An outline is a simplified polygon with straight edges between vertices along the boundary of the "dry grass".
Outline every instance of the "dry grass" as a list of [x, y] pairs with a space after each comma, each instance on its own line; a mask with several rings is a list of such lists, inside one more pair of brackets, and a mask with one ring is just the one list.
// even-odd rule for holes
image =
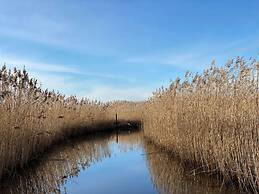
[[127, 102], [112, 102], [105, 104], [84, 99], [80, 101], [73, 97], [66, 98], [60, 94], [54, 92], [44, 91], [37, 87], [36, 80], [29, 79], [26, 71], [21, 71], [8, 72], [4, 67], [0, 73], [0, 94], [1, 98], [0, 109], [0, 136], [0, 174], [11, 172], [18, 166], [22, 167], [34, 154], [42, 151], [54, 142], [70, 135], [79, 133], [86, 128], [90, 130], [97, 130], [101, 126], [113, 123], [115, 114], [122, 120], [142, 121], [145, 136], [154, 142], [171, 150], [183, 160], [201, 168], [208, 172], [219, 172], [227, 180], [233, 180], [238, 182], [240, 187], [252, 189], [254, 193], [258, 193], [259, 179], [259, 91], [259, 62], [253, 59], [247, 61], [241, 57], [228, 62], [224, 67], [218, 67], [214, 64], [202, 73], [193, 75], [187, 72], [183, 81], [177, 78], [167, 89], [162, 88], [156, 91], [148, 101], [139, 103]]
[[117, 103], [105, 104], [95, 101], [90, 101], [86, 99], [79, 100], [74, 96], [66, 97], [56, 92], [44, 91], [37, 85], [37, 80], [29, 78], [28, 73], [24, 70], [22, 71], [14, 69], [12, 72], [4, 66], [0, 70], [0, 155], [0, 177], [5, 174], [10, 174], [15, 172], [16, 168], [20, 168], [37, 154], [43, 152], [46, 148], [54, 143], [70, 136], [89, 131], [93, 131], [107, 128], [109, 126], [113, 126], [115, 118], [112, 111]]
[[120, 101], [114, 101], [112, 102], [108, 102], [106, 105], [110, 108], [107, 108], [106, 112], [107, 118], [112, 119], [114, 119], [114, 115], [118, 114], [118, 119], [122, 121], [129, 121], [138, 123], [141, 119], [143, 114], [144, 109], [143, 102], [138, 102]]
[[216, 171], [221, 173], [225, 179], [237, 181], [242, 188], [251, 187], [256, 194], [258, 192], [259, 170], [259, 109], [258, 104], [259, 90], [259, 62], [253, 59], [247, 61], [241, 57], [228, 62], [224, 67], [216, 67], [215, 64], [201, 74], [192, 75], [189, 71], [182, 82], [178, 79], [171, 83], [170, 87], [166, 89], [160, 89], [154, 93], [154, 96], [145, 104], [146, 108], [143, 125], [145, 135], [153, 141], [170, 149], [181, 158], [201, 167], [207, 171]]

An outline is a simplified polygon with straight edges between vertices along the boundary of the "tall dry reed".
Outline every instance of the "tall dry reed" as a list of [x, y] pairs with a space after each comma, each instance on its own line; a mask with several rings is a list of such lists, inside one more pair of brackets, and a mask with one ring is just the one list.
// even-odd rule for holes
[[0, 72], [0, 133], [1, 137], [0, 144], [0, 175], [9, 172], [14, 172], [17, 166], [21, 167], [36, 153], [41, 152], [54, 142], [63, 139], [72, 134], [76, 134], [86, 129], [91, 130], [96, 130], [113, 123], [115, 114], [122, 120], [142, 121], [145, 136], [154, 142], [171, 150], [182, 159], [207, 172], [216, 172], [221, 174], [226, 181], [236, 180], [242, 188], [249, 188], [258, 194], [259, 173], [259, 62], [254, 59], [247, 60], [239, 57], [230, 61], [223, 67], [217, 67], [214, 61], [211, 67], [200, 74], [192, 74], [188, 72], [182, 81], [178, 78], [167, 88], [158, 89], [151, 98], [144, 102], [137, 103], [131, 102], [110, 102], [105, 104], [90, 101], [86, 99], [78, 100], [74, 96], [66, 98], [59, 93], [44, 91], [37, 86], [37, 81], [29, 78], [27, 72], [15, 70], [11, 73], [4, 66]]
[[254, 59], [247, 60], [239, 57], [237, 59], [231, 60], [223, 67], [217, 67], [214, 61], [211, 67], [200, 74], [192, 74], [187, 72], [182, 82], [178, 77], [167, 89], [162, 88], [156, 91], [146, 104], [143, 125], [145, 136], [157, 143], [171, 150], [182, 159], [191, 163], [197, 165], [207, 172], [218, 172], [222, 174], [225, 180], [236, 180], [242, 188], [252, 188], [255, 193], [258, 193], [259, 173], [259, 109], [258, 105], [259, 101], [259, 62]]
[[109, 116], [109, 110], [112, 110], [116, 103], [113, 106], [95, 101], [90, 101], [86, 99], [79, 100], [74, 96], [67, 97], [53, 91], [43, 90], [37, 85], [37, 80], [29, 78], [28, 74], [25, 69], [22, 71], [15, 69], [11, 71], [4, 66], [0, 70], [0, 177], [5, 174], [15, 173], [16, 169], [23, 167], [26, 162], [45, 150], [49, 146], [54, 143], [76, 134], [103, 129], [114, 125], [115, 115]]

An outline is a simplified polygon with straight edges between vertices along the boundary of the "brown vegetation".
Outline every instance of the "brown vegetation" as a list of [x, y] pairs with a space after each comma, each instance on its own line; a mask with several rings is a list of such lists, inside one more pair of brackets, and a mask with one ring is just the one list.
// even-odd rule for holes
[[216, 67], [215, 64], [201, 74], [192, 75], [188, 71], [182, 83], [178, 78], [166, 89], [159, 89], [154, 95], [146, 104], [146, 108], [143, 125], [145, 136], [149, 138], [156, 143], [166, 147], [171, 150], [182, 159], [200, 167], [207, 172], [220, 172], [223, 176], [225, 180], [235, 180], [244, 188], [251, 187], [255, 193], [257, 193], [259, 177], [259, 112], [258, 102], [259, 92], [259, 63], [255, 60], [251, 59], [247, 61], [241, 57], [228, 62], [225, 67]]
[[119, 119], [126, 121], [130, 120], [137, 121], [141, 120], [145, 136], [154, 142], [171, 150], [180, 158], [207, 172], [216, 172], [221, 174], [225, 181], [237, 181], [242, 188], [250, 188], [257, 194], [259, 183], [259, 114], [259, 62], [253, 59], [247, 61], [241, 57], [235, 60], [231, 60], [223, 67], [217, 67], [213, 62], [212, 66], [201, 74], [192, 75], [188, 71], [182, 83], [178, 77], [167, 89], [162, 88], [156, 91], [152, 97], [145, 102], [138, 103], [126, 102], [115, 102], [104, 104], [97, 102], [92, 102], [85, 99], [80, 101], [73, 97], [66, 98], [58, 93], [45, 91], [37, 87], [36, 80], [29, 79], [26, 71], [21, 72], [16, 70], [12, 73], [3, 68], [0, 73], [0, 115], [0, 133], [1, 137], [0, 146], [0, 175], [7, 172], [7, 169], [13, 171], [16, 166], [22, 166], [36, 153], [43, 150], [54, 142], [72, 134], [82, 131], [100, 129], [100, 125], [114, 123], [114, 115], [118, 114]]
[[[10, 174], [14, 172], [17, 167], [20, 168], [37, 154], [42, 152], [49, 146], [56, 142], [73, 135], [90, 131], [102, 130], [114, 126], [115, 115], [113, 110], [116, 109], [118, 103], [110, 103], [106, 104], [95, 101], [90, 101], [86, 99], [79, 100], [74, 96], [67, 97], [53, 91], [43, 90], [37, 85], [37, 80], [29, 78], [28, 74], [25, 70], [21, 71], [15, 69], [11, 71], [4, 66], [0, 70], [0, 157], [0, 178], [4, 174]], [[123, 119], [123, 115], [120, 115], [121, 119]]]

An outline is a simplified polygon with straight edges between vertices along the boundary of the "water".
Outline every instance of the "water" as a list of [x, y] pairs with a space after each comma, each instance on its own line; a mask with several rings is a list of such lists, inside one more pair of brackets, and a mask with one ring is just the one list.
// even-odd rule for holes
[[146, 142], [141, 131], [125, 131], [118, 134], [97, 134], [82, 138], [73, 140], [62, 145], [56, 146], [50, 150], [40, 159], [27, 167], [24, 171], [0, 184], [0, 193], [6, 194], [13, 193], [21, 194], [54, 193], [83, 194], [87, 193], [92, 194], [104, 194], [108, 193], [119, 194], [130, 194], [134, 193], [145, 194], [159, 193], [163, 194], [176, 193], [198, 193], [203, 194], [210, 193], [214, 194], [223, 193], [230, 194], [239, 193], [231, 186], [222, 186], [221, 182], [214, 178], [209, 177], [206, 175], [192, 175], [191, 170], [183, 166], [178, 160], [173, 158], [172, 156], [151, 143]]

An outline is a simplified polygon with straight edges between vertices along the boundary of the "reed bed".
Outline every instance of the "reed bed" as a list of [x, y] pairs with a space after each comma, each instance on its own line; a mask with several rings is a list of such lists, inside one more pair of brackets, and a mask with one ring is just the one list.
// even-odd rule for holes
[[9, 175], [15, 173], [17, 168], [21, 168], [30, 160], [47, 149], [51, 145], [56, 142], [63, 140], [70, 136], [88, 132], [106, 129], [114, 126], [115, 115], [110, 115], [117, 103], [111, 105], [85, 99], [78, 100], [75, 96], [66, 97], [60, 93], [41, 89], [38, 85], [36, 79], [31, 79], [25, 69], [22, 71], [15, 69], [12, 71], [3, 66], [0, 70], [0, 178], [4, 175]]
[[141, 121], [145, 137], [162, 146], [172, 151], [176, 156], [194, 166], [199, 172], [220, 174], [226, 182], [230, 181], [235, 182], [243, 189], [258, 193], [259, 183], [259, 79], [259, 62], [255, 59], [246, 59], [239, 57], [233, 60], [229, 60], [225, 66], [217, 66], [214, 61], [210, 67], [199, 74], [187, 73], [182, 81], [178, 78], [170, 84], [169, 88], [161, 88], [156, 91], [151, 98], [144, 102], [135, 102], [117, 101], [106, 103], [102, 103], [85, 99], [79, 100], [74, 96], [67, 97], [55, 92], [45, 91], [38, 87], [37, 80], [28, 78], [28, 72], [18, 70], [10, 71], [4, 66], [0, 71], [0, 158], [0, 177], [4, 174], [9, 174], [15, 172], [16, 167], [21, 167], [36, 154], [41, 152], [55, 142], [75, 134], [102, 129], [114, 125], [115, 116], [117, 113], [119, 121]]
[[221, 174], [225, 181], [236, 181], [242, 189], [251, 189], [254, 193], [258, 193], [259, 169], [259, 109], [258, 105], [259, 101], [259, 62], [254, 59], [245, 60], [244, 58], [238, 57], [234, 60], [228, 61], [224, 67], [216, 66], [215, 62], [201, 74], [192, 74], [188, 71], [182, 81], [178, 78], [170, 84], [170, 88], [162, 88], [156, 91], [153, 96], [145, 104], [145, 108], [143, 120], [143, 125], [145, 136], [156, 143], [165, 147], [173, 152], [184, 161], [187, 161], [197, 167], [201, 171], [211, 173], [217, 172]]
[[118, 119], [122, 122], [129, 122], [139, 124], [141, 123], [141, 120], [143, 116], [144, 108], [144, 101], [140, 102], [122, 101], [113, 101], [106, 103], [106, 104], [108, 108], [106, 110], [106, 114], [108, 119], [114, 119], [114, 115], [116, 115], [117, 113]]

